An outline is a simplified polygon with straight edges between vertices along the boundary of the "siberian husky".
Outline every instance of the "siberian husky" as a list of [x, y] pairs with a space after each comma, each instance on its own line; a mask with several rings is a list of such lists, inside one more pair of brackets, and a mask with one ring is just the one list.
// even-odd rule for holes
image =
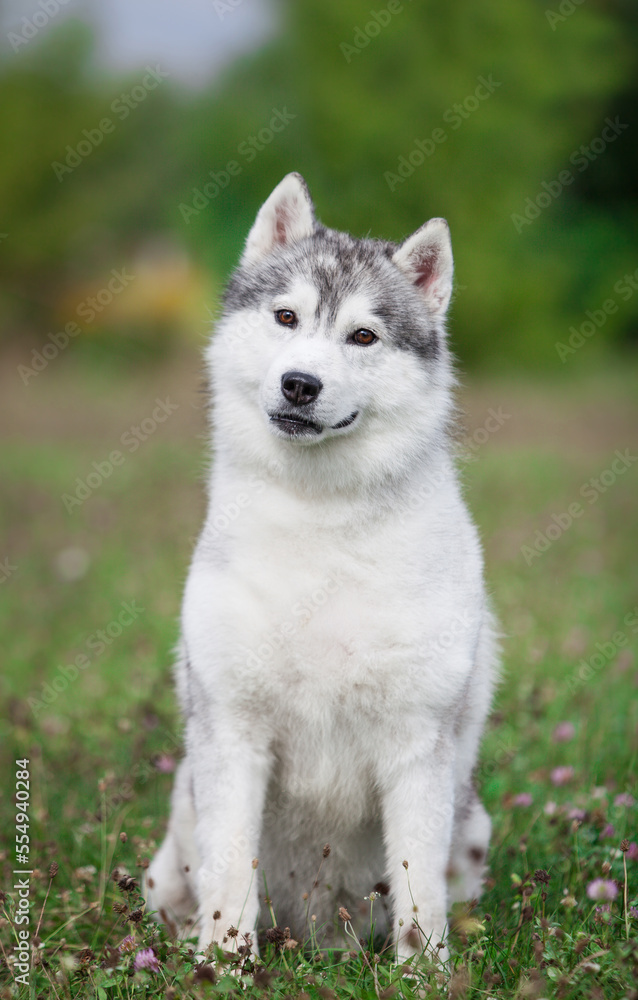
[[301, 175], [290, 173], [261, 207], [226, 293], [223, 312], [205, 357], [212, 387], [212, 466], [208, 515], [186, 581], [176, 681], [185, 721], [186, 753], [176, 776], [168, 832], [147, 873], [148, 908], [183, 925], [194, 915], [202, 953], [214, 942], [230, 949], [276, 921], [302, 943], [312, 930], [320, 942], [347, 947], [344, 930], [369, 934], [371, 891], [382, 898], [372, 907], [376, 933], [391, 933], [399, 961], [427, 951], [446, 961], [446, 920], [450, 902], [479, 897], [491, 823], [473, 787], [472, 774], [496, 675], [497, 634], [485, 593], [480, 542], [461, 495], [451, 441], [453, 371], [443, 326], [452, 288], [453, 261], [448, 225], [433, 218], [400, 244], [357, 238], [321, 226]]

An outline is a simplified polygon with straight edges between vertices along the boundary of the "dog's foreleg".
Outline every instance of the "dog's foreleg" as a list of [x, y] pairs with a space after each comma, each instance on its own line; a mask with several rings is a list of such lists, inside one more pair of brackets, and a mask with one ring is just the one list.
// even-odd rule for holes
[[[270, 768], [268, 750], [253, 733], [247, 733], [245, 726], [230, 724], [212, 733], [204, 720], [195, 716], [188, 726], [188, 742], [191, 761], [196, 818], [195, 836], [201, 862], [197, 882], [200, 952], [204, 952], [212, 942], [233, 951], [244, 943], [243, 935], [252, 935], [253, 951], [257, 948], [255, 930], [259, 907], [257, 873], [254, 863], [258, 850], [264, 801]], [[226, 934], [231, 927], [238, 932], [234, 936]]]
[[446, 947], [436, 948], [445, 938], [447, 907], [446, 871], [452, 834], [454, 810], [454, 770], [453, 749], [441, 738], [419, 752], [412, 751], [385, 775], [382, 788], [382, 803], [384, 836], [394, 911], [395, 943], [398, 961], [404, 961], [425, 951], [428, 956], [445, 963], [448, 957]]

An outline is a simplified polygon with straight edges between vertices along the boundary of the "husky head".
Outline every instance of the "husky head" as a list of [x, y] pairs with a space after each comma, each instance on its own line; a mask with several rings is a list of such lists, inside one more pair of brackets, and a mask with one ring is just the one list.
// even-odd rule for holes
[[444, 439], [450, 415], [452, 374], [443, 325], [452, 290], [453, 260], [448, 226], [444, 219], [431, 219], [399, 246], [379, 240], [357, 238], [326, 228], [317, 221], [307, 188], [300, 174], [288, 173], [261, 208], [247, 239], [242, 258], [226, 292], [223, 314], [208, 354], [214, 393], [213, 419], [218, 453], [262, 473], [271, 468], [307, 483], [313, 480], [328, 488], [351, 487], [353, 479], [397, 477]]

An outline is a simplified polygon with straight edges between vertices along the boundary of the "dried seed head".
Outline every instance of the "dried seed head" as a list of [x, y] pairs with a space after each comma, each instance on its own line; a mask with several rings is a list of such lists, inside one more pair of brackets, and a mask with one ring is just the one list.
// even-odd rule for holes
[[551, 876], [546, 870], [542, 869], [537, 869], [534, 873], [534, 879], [538, 882], [545, 884], [549, 883]]
[[414, 923], [405, 934], [405, 942], [411, 947], [415, 949], [420, 949], [422, 942], [417, 927]]
[[405, 859], [402, 863], [403, 866], [407, 871], [408, 867], [408, 861], [406, 860]]
[[[195, 982], [209, 982], [214, 984], [216, 980], [215, 972], [211, 964], [203, 963], [195, 967], [194, 976]], [[174, 992], [173, 996], [176, 996], [176, 992]]]
[[611, 866], [610, 862], [607, 861], [602, 864], [601, 869], [603, 875], [607, 875], [609, 874], [611, 870]]
[[252, 866], [253, 870], [257, 869], [259, 865], [259, 859], [255, 857], [252, 861]]
[[587, 947], [591, 939], [590, 936], [586, 936], [577, 940], [574, 946], [574, 951], [577, 956], [583, 953]]
[[265, 935], [267, 940], [278, 948], [282, 947], [286, 939], [285, 932], [281, 927], [275, 926], [267, 930]]
[[227, 933], [228, 937], [235, 939], [238, 935], [238, 929], [232, 926], [227, 930]]
[[219, 910], [215, 910], [213, 914], [213, 920], [218, 921], [221, 917], [221, 913]]
[[48, 872], [51, 879], [55, 878], [59, 870], [59, 865], [57, 861], [53, 861], [50, 866]]
[[624, 853], [626, 853], [629, 849], [629, 843], [628, 839], [623, 839], [621, 842], [620, 846], [620, 850]]
[[345, 907], [341, 906], [338, 911], [340, 919], [345, 922], [351, 920], [351, 917], [348, 911]]
[[331, 849], [329, 844], [325, 844], [323, 848], [322, 854], [323, 858], [327, 858], [330, 854]]
[[129, 914], [128, 920], [135, 924], [139, 923], [143, 918], [144, 913], [142, 909], [139, 908]]
[[127, 833], [122, 831], [119, 835], [119, 840], [120, 838], [121, 843], [126, 843], [128, 839]]
[[267, 990], [270, 985], [273, 978], [274, 974], [262, 966], [260, 966], [253, 972], [253, 977], [255, 984], [263, 990]]
[[129, 876], [125, 876], [117, 882], [119, 890], [125, 892], [130, 893], [138, 888], [138, 883], [133, 877]]

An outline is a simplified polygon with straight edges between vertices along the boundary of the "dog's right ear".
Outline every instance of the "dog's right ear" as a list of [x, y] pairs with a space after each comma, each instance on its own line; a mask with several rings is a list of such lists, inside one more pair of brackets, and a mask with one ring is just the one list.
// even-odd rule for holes
[[240, 264], [250, 264], [255, 263], [278, 247], [287, 245], [311, 235], [315, 226], [314, 208], [304, 179], [297, 172], [291, 172], [284, 177], [261, 207], [246, 242]]

